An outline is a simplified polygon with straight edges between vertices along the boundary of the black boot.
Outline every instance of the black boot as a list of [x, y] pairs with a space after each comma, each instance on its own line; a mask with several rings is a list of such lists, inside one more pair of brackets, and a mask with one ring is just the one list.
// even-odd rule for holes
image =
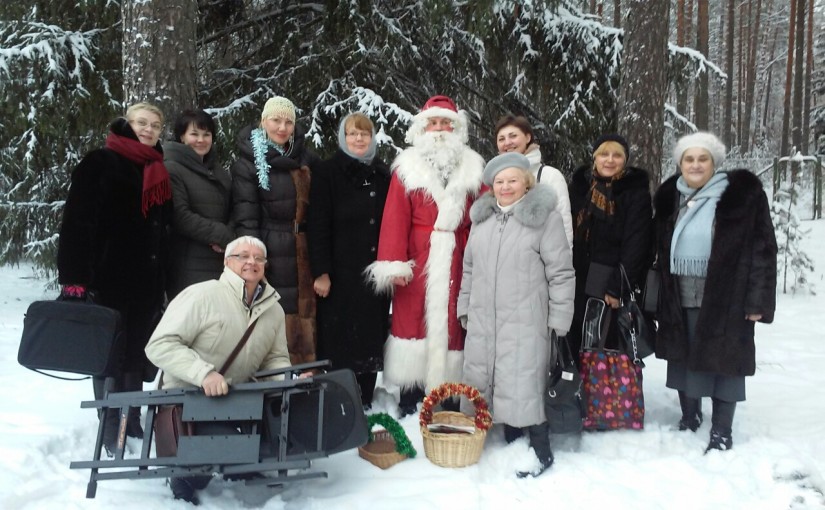
[[356, 374], [356, 380], [360, 390], [362, 406], [363, 406], [365, 411], [368, 411], [371, 407], [374, 395], [374, 391], [377, 377], [377, 373], [373, 372], [369, 373], [362, 373]]
[[515, 441], [523, 436], [523, 430], [522, 428], [510, 426], [505, 424], [504, 427], [504, 436], [507, 443], [509, 444]]
[[550, 440], [549, 436], [550, 432], [549, 423], [545, 421], [541, 424], [527, 427], [530, 441], [530, 445], [533, 449], [540, 462], [539, 468], [531, 471], [522, 471], [517, 473], [518, 478], [524, 478], [528, 476], [534, 477], [538, 477], [554, 463], [554, 457], [550, 445]]
[[[141, 409], [138, 407], [130, 407], [128, 414], [126, 428], [126, 436], [143, 439], [144, 435], [144, 431], [141, 425]], [[143, 372], [129, 372], [123, 375], [122, 391], [142, 391], [143, 387]]]
[[400, 395], [399, 407], [400, 411], [400, 417], [402, 418], [408, 415], [417, 413], [417, 404], [422, 401], [424, 397], [424, 390], [417, 386], [407, 389], [402, 389]]
[[[99, 409], [98, 412], [99, 419], [103, 422], [103, 445], [108, 456], [112, 458], [117, 447], [119, 418], [117, 409]], [[94, 396], [97, 401], [105, 398], [106, 392], [105, 384], [106, 378], [93, 377], [93, 386]], [[117, 391], [116, 385], [111, 391]]]
[[683, 391], [679, 391], [678, 393], [680, 405], [682, 412], [682, 416], [679, 422], [679, 430], [681, 431], [690, 430], [694, 432], [700, 427], [703, 421], [703, 416], [701, 410], [701, 398], [689, 398]]
[[196, 490], [186, 477], [176, 477], [169, 480], [174, 499], [178, 499], [189, 502], [195, 506], [199, 505], [200, 501], [196, 494]]
[[714, 398], [712, 402], [713, 406], [712, 415], [712, 427], [710, 433], [710, 440], [705, 452], [706, 453], [711, 450], [719, 450], [724, 451], [732, 449], [732, 425], [736, 404], [736, 402], [729, 402], [720, 400]]

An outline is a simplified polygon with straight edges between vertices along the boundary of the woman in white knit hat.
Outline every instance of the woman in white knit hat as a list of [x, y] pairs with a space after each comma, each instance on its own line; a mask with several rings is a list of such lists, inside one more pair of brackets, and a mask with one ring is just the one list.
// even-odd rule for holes
[[467, 330], [465, 345], [463, 375], [464, 382], [478, 388], [489, 402], [494, 422], [504, 424], [506, 441], [512, 442], [526, 433], [539, 462], [535, 469], [519, 473], [519, 477], [540, 475], [554, 460], [549, 441], [550, 431], [543, 402], [551, 351], [551, 337], [567, 335], [573, 316], [575, 278], [571, 255], [561, 214], [556, 209], [558, 198], [554, 189], [548, 184], [536, 185], [529, 159], [521, 154], [513, 152], [497, 156], [486, 165], [483, 176], [491, 191], [478, 199], [470, 210], [472, 227], [464, 256], [463, 274], [457, 309], [458, 317]]
[[288, 98], [277, 96], [267, 100], [262, 111], [260, 121], [240, 131], [237, 144], [240, 156], [232, 167], [232, 218], [237, 236], [250, 235], [262, 240], [267, 248], [266, 282], [274, 287], [280, 295], [280, 302], [286, 314], [287, 341], [293, 364], [315, 360], [315, 332], [314, 328], [315, 298], [307, 251], [305, 219], [309, 202], [310, 169], [319, 159], [305, 147], [305, 132], [296, 122], [296, 108]]
[[745, 400], [745, 376], [753, 375], [755, 370], [754, 322], [771, 323], [774, 315], [777, 247], [767, 199], [760, 180], [748, 170], [718, 171], [725, 159], [725, 146], [714, 134], [699, 132], [682, 137], [674, 147], [673, 158], [680, 172], [663, 183], [654, 197], [657, 259], [661, 280], [657, 317], [659, 322], [656, 355], [668, 361], [666, 386], [677, 390], [682, 413], [678, 429], [695, 431], [702, 425], [701, 397], [712, 397], [712, 415], [709, 444], [705, 450], [729, 450], [732, 446], [732, 424], [736, 403]]

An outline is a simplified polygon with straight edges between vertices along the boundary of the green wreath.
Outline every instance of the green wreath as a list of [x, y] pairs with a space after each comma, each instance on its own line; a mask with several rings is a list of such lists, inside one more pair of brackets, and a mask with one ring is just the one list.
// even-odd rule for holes
[[395, 442], [397, 452], [410, 458], [414, 458], [417, 453], [399, 422], [394, 419], [387, 413], [377, 413], [366, 416], [369, 428], [369, 441], [372, 442], [373, 440], [372, 428], [376, 425], [382, 426], [392, 437]]

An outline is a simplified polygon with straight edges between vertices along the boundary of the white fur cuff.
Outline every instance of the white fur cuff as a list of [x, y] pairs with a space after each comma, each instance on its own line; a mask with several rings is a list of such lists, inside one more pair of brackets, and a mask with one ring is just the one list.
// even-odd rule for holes
[[374, 262], [367, 267], [364, 272], [366, 280], [373, 288], [377, 294], [392, 294], [394, 287], [393, 280], [398, 277], [403, 277], [408, 279], [412, 279], [413, 273], [414, 261], [378, 261]]

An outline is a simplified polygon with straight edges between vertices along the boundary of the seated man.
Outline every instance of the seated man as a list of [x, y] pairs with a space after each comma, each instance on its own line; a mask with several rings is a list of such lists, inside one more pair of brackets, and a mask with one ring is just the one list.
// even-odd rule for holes
[[[229, 243], [225, 249], [224, 270], [219, 279], [190, 285], [172, 300], [145, 349], [148, 359], [162, 370], [161, 387], [201, 387], [206, 395], [212, 397], [227, 395], [230, 384], [247, 382], [256, 371], [276, 369], [291, 366], [286, 341], [284, 311], [278, 302], [280, 295], [265, 281], [266, 247], [259, 239], [246, 235]], [[197, 503], [196, 489], [203, 489], [208, 483], [211, 477], [198, 476], [172, 478], [170, 484], [175, 498]], [[240, 341], [247, 329], [254, 320], [258, 320], [247, 342], [223, 375], [218, 372]], [[208, 433], [216, 432], [199, 430]]]

